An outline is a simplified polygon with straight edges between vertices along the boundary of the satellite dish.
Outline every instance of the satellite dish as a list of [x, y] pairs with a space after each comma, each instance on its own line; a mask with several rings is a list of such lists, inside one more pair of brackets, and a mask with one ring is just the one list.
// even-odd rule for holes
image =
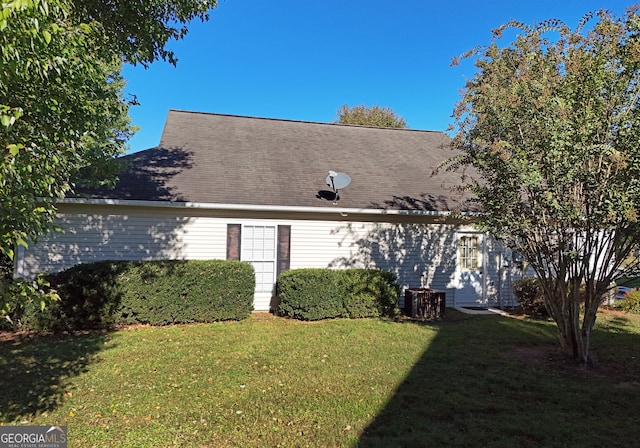
[[350, 184], [351, 180], [350, 176], [344, 173], [332, 171], [329, 171], [329, 175], [327, 176], [326, 181], [327, 185], [332, 187], [334, 191], [342, 189], [346, 187]]
[[336, 204], [339, 197], [338, 192], [349, 185], [351, 181], [351, 177], [345, 173], [337, 172], [331, 170], [326, 178], [326, 182], [328, 186], [332, 187], [335, 197], [333, 203]]

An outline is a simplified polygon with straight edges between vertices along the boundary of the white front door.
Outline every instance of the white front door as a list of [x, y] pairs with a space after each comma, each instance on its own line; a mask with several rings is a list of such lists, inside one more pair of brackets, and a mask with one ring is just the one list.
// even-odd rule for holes
[[241, 260], [250, 262], [253, 266], [255, 271], [256, 285], [254, 297], [254, 309], [258, 311], [264, 311], [269, 309], [276, 277], [276, 226], [264, 226], [244, 225], [242, 232], [242, 253]]
[[458, 256], [455, 280], [454, 301], [456, 306], [484, 306], [486, 303], [486, 287], [485, 274], [486, 270], [484, 264], [486, 259], [485, 252], [485, 241], [483, 233], [473, 232], [460, 232], [457, 239], [458, 245]]

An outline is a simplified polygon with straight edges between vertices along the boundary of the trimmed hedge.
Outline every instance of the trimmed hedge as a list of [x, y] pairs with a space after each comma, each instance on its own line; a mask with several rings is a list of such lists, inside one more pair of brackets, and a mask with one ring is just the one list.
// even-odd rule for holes
[[57, 290], [62, 300], [41, 312], [32, 313], [26, 324], [33, 329], [57, 331], [110, 328], [118, 324], [133, 324], [138, 323], [158, 325], [244, 319], [252, 312], [255, 283], [253, 267], [247, 263], [229, 260], [164, 260], [139, 262], [129, 261], [107, 261], [77, 265], [67, 270], [47, 277], [52, 288]]
[[288, 271], [281, 274], [278, 279], [276, 289], [279, 302], [277, 311], [279, 315], [305, 320], [316, 320], [341, 317], [354, 318], [392, 316], [397, 314], [399, 287], [396, 283], [396, 275], [390, 272], [370, 269], [359, 269], [337, 270], [308, 268]]
[[246, 318], [253, 309], [255, 279], [253, 267], [249, 263], [221, 260], [210, 260], [206, 261], [171, 261], [137, 264], [126, 274], [128, 287], [123, 296], [123, 305], [119, 312], [119, 323], [148, 323], [152, 325], [161, 325], [177, 323], [208, 322], [224, 320], [238, 320]]

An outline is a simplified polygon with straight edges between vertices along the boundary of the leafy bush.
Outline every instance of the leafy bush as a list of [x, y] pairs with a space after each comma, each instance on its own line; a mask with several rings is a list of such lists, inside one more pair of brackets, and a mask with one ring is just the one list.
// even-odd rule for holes
[[390, 317], [397, 313], [399, 287], [396, 283], [396, 276], [392, 272], [369, 269], [351, 269], [347, 270], [335, 271], [342, 280], [346, 291], [343, 304], [350, 318], [389, 316]]
[[12, 259], [4, 253], [0, 252], [0, 330], [13, 331], [23, 328], [26, 309], [36, 307], [41, 308], [58, 299], [58, 295], [50, 290], [49, 285], [43, 275], [39, 275], [34, 279], [29, 281], [22, 278], [13, 278], [14, 267]]
[[624, 298], [616, 303], [616, 307], [618, 307], [624, 311], [636, 314], [640, 314], [640, 291], [636, 290], [632, 290], [625, 294]]
[[118, 323], [148, 323], [152, 325], [162, 325], [178, 323], [209, 322], [224, 320], [236, 320], [246, 318], [252, 310], [255, 285], [255, 278], [253, 268], [249, 263], [229, 260], [210, 260], [206, 261], [172, 261], [135, 263], [121, 276], [126, 286], [123, 295], [122, 305], [118, 313]]
[[306, 320], [318, 320], [330, 317], [344, 317], [344, 308], [342, 304], [341, 289], [333, 272], [327, 269], [299, 269], [284, 272], [278, 277], [276, 289], [279, 302], [277, 312], [280, 315]]
[[43, 275], [38, 275], [37, 278], [30, 281], [20, 278], [15, 279], [4, 277], [0, 278], [0, 330], [14, 331], [25, 328], [25, 323], [29, 315], [29, 311], [36, 308], [42, 310], [45, 306], [49, 306], [59, 299], [56, 292], [52, 291], [48, 282]]
[[252, 310], [255, 279], [252, 265], [243, 262], [219, 260], [195, 261], [166, 260], [141, 262], [125, 261], [107, 261], [77, 265], [65, 271], [49, 276], [50, 285], [58, 291], [61, 300], [41, 312], [32, 310], [27, 321], [29, 328], [52, 331], [108, 328], [118, 324], [147, 323], [153, 325], [164, 325], [176, 323], [207, 322], [246, 318]]
[[396, 312], [399, 291], [395, 275], [389, 272], [367, 269], [332, 270], [326, 269], [299, 269], [285, 272], [278, 277], [277, 292], [279, 303], [277, 310], [278, 314], [304, 320], [316, 320], [341, 317], [359, 318], [364, 317], [393, 316]]
[[548, 315], [544, 302], [542, 286], [537, 278], [524, 278], [516, 281], [513, 284], [513, 291], [516, 298], [525, 313], [534, 316], [544, 316]]
[[106, 262], [81, 264], [56, 274], [46, 277], [52, 288], [58, 292], [60, 300], [41, 311], [35, 308], [29, 309], [25, 317], [26, 325], [32, 329], [56, 331], [106, 328], [115, 325], [115, 315], [121, 303], [123, 286], [118, 280], [118, 276], [126, 270], [129, 262]]

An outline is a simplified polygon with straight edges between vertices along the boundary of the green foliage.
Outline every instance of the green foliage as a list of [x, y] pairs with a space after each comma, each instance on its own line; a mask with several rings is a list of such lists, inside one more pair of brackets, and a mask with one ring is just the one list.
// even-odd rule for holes
[[107, 261], [77, 265], [65, 271], [50, 276], [50, 284], [57, 290], [61, 300], [44, 310], [33, 310], [24, 317], [24, 325], [29, 328], [55, 331], [109, 328], [115, 325], [141, 323], [155, 325], [244, 319], [252, 311], [255, 280], [252, 265], [236, 261], [211, 260], [203, 261], [126, 261]]
[[396, 276], [392, 272], [370, 269], [349, 269], [337, 271], [346, 293], [343, 297], [343, 304], [350, 318], [375, 317], [381, 316], [388, 317], [394, 316], [397, 312], [399, 287], [396, 283]]
[[25, 316], [23, 325], [31, 329], [56, 331], [96, 329], [112, 327], [116, 323], [115, 315], [121, 305], [123, 289], [123, 285], [118, 276], [127, 270], [129, 262], [114, 262], [106, 261], [94, 263], [77, 265], [59, 273], [50, 275], [48, 279], [52, 287], [57, 290], [61, 300], [42, 311], [31, 307]]
[[14, 330], [23, 326], [25, 322], [25, 316], [29, 314], [29, 310], [42, 312], [47, 307], [56, 305], [59, 298], [57, 292], [51, 289], [50, 284], [44, 275], [38, 275], [35, 280], [29, 281], [20, 278], [14, 279], [8, 278], [0, 279], [0, 304], [3, 306], [0, 309], [0, 315], [3, 319], [0, 323], [0, 329], [10, 330]]
[[534, 316], [545, 316], [548, 314], [544, 303], [544, 291], [538, 278], [524, 278], [513, 282], [513, 287], [512, 287], [515, 297], [525, 313]]
[[[194, 18], [208, 19], [207, 11], [217, 4], [212, 0], [144, 0], [132, 2], [127, 0], [106, 1], [98, 0], [16, 0], [3, 2], [0, 11], [0, 147], [6, 149], [0, 158], [0, 253], [13, 259], [15, 244], [24, 246], [50, 230], [56, 214], [55, 202], [77, 187], [113, 182], [119, 166], [114, 160], [125, 152], [127, 141], [136, 129], [130, 125], [128, 114], [130, 102], [123, 94], [124, 81], [120, 74], [122, 62], [149, 64], [156, 59], [163, 59], [175, 64], [175, 55], [165, 48], [170, 39], [181, 39], [186, 33], [185, 23]], [[0, 303], [0, 309], [6, 308], [5, 303]]]
[[68, 193], [79, 168], [88, 163], [109, 160], [124, 152], [124, 143], [131, 133], [127, 114], [128, 106], [122, 95], [123, 82], [119, 74], [121, 64], [119, 56], [102, 45], [97, 24], [77, 24], [70, 22], [68, 16], [71, 5], [64, 1], [27, 1], [3, 3], [0, 39], [0, 114], [2, 118], [0, 129], [0, 144], [9, 149], [0, 160], [0, 236], [0, 250], [12, 258], [15, 243], [24, 245], [49, 229], [49, 224], [55, 215], [54, 201]]
[[362, 105], [350, 107], [345, 104], [337, 111], [338, 119], [336, 123], [387, 128], [407, 128], [406, 122], [402, 117], [398, 115], [391, 109], [387, 107], [380, 107], [376, 105], [369, 107]]
[[135, 263], [120, 278], [126, 288], [123, 292], [122, 304], [118, 313], [120, 323], [148, 323], [152, 325], [162, 325], [178, 323], [209, 322], [224, 320], [237, 320], [246, 318], [253, 309], [255, 282], [253, 267], [248, 263], [230, 260], [211, 260], [207, 261], [172, 261]]
[[7, 256], [0, 253], [0, 330], [14, 330], [20, 327], [27, 305], [33, 308], [42, 309], [59, 299], [58, 295], [55, 291], [51, 290], [50, 285], [43, 275], [37, 276], [34, 280], [28, 281], [21, 278], [13, 279], [13, 264], [11, 259]]
[[310, 268], [286, 271], [278, 277], [276, 288], [279, 302], [277, 312], [281, 315], [306, 320], [317, 320], [334, 317], [346, 317], [344, 308], [342, 304], [341, 288], [338, 284], [338, 280], [334, 272], [327, 269], [314, 269]]
[[640, 291], [636, 290], [633, 290], [627, 293], [626, 293], [624, 298], [616, 303], [616, 306], [626, 312], [637, 314], [640, 314]]
[[341, 317], [354, 318], [392, 316], [396, 314], [399, 290], [394, 273], [369, 269], [359, 269], [337, 270], [311, 268], [287, 271], [280, 275], [277, 282], [278, 314], [304, 320], [316, 320]]
[[171, 39], [178, 40], [184, 38], [188, 31], [186, 24], [195, 19], [205, 21], [209, 19], [209, 11], [218, 5], [216, 0], [146, 0], [142, 1], [120, 0], [105, 1], [101, 0], [75, 0], [72, 12], [73, 19], [82, 23], [99, 23], [107, 46], [111, 48], [127, 62], [134, 64], [140, 63], [147, 66], [156, 60], [163, 60], [175, 65], [177, 61], [175, 54], [165, 46]]
[[[640, 114], [637, 99], [640, 95], [640, 21], [635, 8], [630, 8], [625, 16], [617, 18], [604, 11], [585, 16], [574, 31], [558, 20], [544, 21], [534, 28], [513, 21], [494, 31], [494, 40], [489, 47], [478, 47], [464, 56], [475, 57], [477, 73], [468, 83], [454, 114], [457, 130], [452, 146], [462, 154], [448, 161], [448, 167], [465, 169], [468, 181], [466, 189], [473, 192], [482, 212], [478, 217], [479, 225], [523, 255], [542, 281], [548, 310], [558, 325], [562, 346], [580, 361], [588, 362], [588, 341], [602, 297], [615, 279], [639, 267], [636, 249], [640, 246], [640, 224], [637, 211], [640, 207]], [[518, 32], [515, 41], [503, 46], [499, 40], [506, 31]], [[584, 303], [584, 320], [581, 316], [581, 299]]]

